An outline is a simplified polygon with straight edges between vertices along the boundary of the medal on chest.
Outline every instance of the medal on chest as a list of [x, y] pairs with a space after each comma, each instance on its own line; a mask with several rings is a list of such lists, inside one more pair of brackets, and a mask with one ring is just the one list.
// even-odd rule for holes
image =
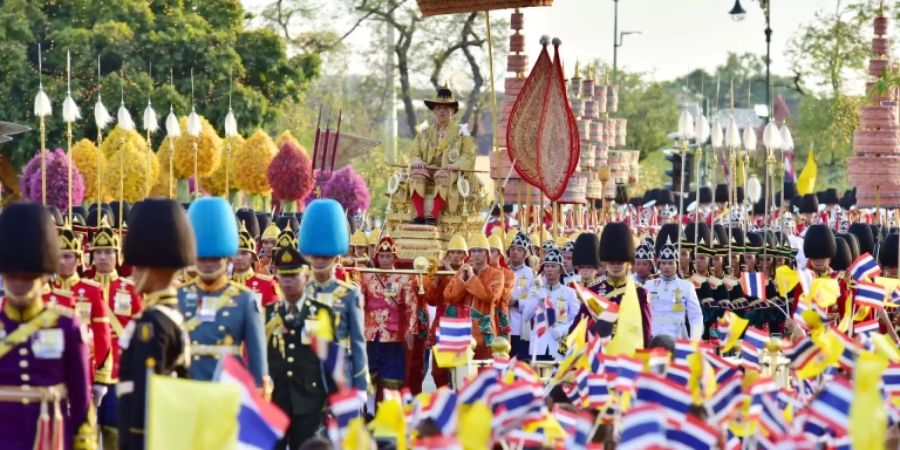
[[131, 316], [132, 310], [131, 295], [127, 291], [120, 287], [116, 292], [114, 298], [114, 314], [122, 316]]
[[57, 328], [42, 329], [37, 332], [31, 346], [34, 356], [38, 359], [59, 359], [62, 355], [64, 347], [64, 339], [62, 330]]
[[674, 290], [673, 299], [673, 312], [683, 312], [685, 309], [683, 294], [680, 288], [676, 287]]
[[219, 297], [215, 296], [202, 296], [199, 301], [196, 315], [197, 319], [203, 322], [210, 322], [215, 320], [216, 316], [216, 311], [219, 300]]

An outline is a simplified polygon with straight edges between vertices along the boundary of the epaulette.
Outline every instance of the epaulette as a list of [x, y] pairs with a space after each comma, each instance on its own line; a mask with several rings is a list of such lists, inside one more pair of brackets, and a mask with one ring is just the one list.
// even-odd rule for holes
[[230, 288], [234, 288], [238, 290], [238, 293], [254, 293], [251, 289], [240, 283], [235, 282], [233, 281], [229, 281], [229, 286]]
[[65, 290], [57, 289], [52, 289], [50, 293], [51, 294], [57, 297], [60, 297], [70, 299], [74, 299], [71, 292]]
[[102, 284], [92, 279], [82, 278], [80, 281], [89, 286], [97, 288], [101, 288]]
[[275, 278], [271, 275], [256, 273], [255, 276], [257, 278], [264, 281], [273, 281], [274, 279]]
[[69, 307], [63, 306], [57, 303], [53, 303], [48, 305], [48, 309], [52, 310], [59, 315], [64, 317], [71, 318], [75, 317], [75, 310]]
[[120, 280], [122, 283], [123, 284], [131, 286], [134, 286], [134, 282], [130, 279], [125, 277], [119, 277], [118, 280]]
[[180, 289], [186, 287], [196, 284], [196, 278], [194, 279], [185, 281], [176, 285], [175, 287], [176, 289]]

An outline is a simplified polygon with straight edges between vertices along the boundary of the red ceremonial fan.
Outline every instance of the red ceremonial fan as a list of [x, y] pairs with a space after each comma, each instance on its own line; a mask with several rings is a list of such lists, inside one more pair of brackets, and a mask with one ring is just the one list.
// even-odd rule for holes
[[515, 168], [518, 174], [529, 183], [538, 187], [552, 201], [558, 200], [564, 193], [568, 182], [577, 167], [580, 155], [580, 143], [575, 117], [567, 100], [565, 82], [558, 48], [560, 44], [559, 38], [553, 40], [555, 60], [551, 63], [547, 47], [550, 39], [545, 36], [540, 40], [543, 48], [511, 111], [507, 133], [507, 147], [510, 159], [515, 162]]

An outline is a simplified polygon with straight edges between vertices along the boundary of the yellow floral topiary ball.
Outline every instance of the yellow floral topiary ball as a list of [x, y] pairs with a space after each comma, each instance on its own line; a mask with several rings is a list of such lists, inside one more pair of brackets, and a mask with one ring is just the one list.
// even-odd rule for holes
[[235, 179], [235, 184], [238, 189], [250, 194], [269, 195], [271, 191], [267, 175], [268, 166], [277, 152], [274, 142], [266, 133], [258, 129], [235, 153], [234, 164], [236, 168]]
[[[71, 153], [73, 161], [83, 178], [85, 189], [84, 199], [85, 203], [96, 202], [97, 197], [98, 177], [98, 156], [99, 158], [99, 168], [101, 173], [105, 170], [107, 163], [106, 158], [100, 154], [100, 152], [96, 145], [90, 140], [86, 139], [82, 139], [73, 146]], [[103, 201], [109, 198], [104, 196]]]
[[[229, 189], [237, 189], [235, 182], [235, 166], [234, 162], [236, 153], [245, 143], [244, 137], [239, 136], [229, 138], [225, 138], [223, 142], [222, 151], [222, 162], [216, 170], [208, 177], [201, 178], [201, 188], [205, 191], [212, 195], [220, 196], [225, 194], [225, 183], [226, 165], [228, 166], [229, 184]], [[230, 147], [230, 158], [226, 157]]]
[[[187, 116], [180, 119], [181, 136], [175, 139], [174, 170], [176, 178], [185, 179], [194, 177], [194, 159], [193, 144], [196, 139], [198, 152], [197, 157], [197, 172], [200, 177], [207, 177], [215, 171], [220, 164], [222, 149], [222, 140], [207, 120], [201, 116], [202, 131], [199, 137], [190, 136], [187, 132]], [[166, 148], [169, 143], [165, 142]]]
[[285, 142], [291, 142], [299, 149], [304, 148], [300, 144], [298, 139], [294, 136], [290, 130], [285, 130], [275, 139], [275, 143], [276, 149], [280, 149]]
[[152, 153], [140, 150], [128, 142], [122, 150], [115, 152], [110, 158], [107, 164], [107, 169], [103, 175], [103, 181], [104, 189], [108, 196], [114, 199], [120, 198], [124, 188], [124, 200], [133, 203], [148, 196], [147, 165], [150, 161], [150, 171], [149, 176], [151, 182], [155, 181], [159, 171], [159, 163]]
[[131, 144], [139, 151], [148, 151], [148, 146], [146, 140], [140, 133], [135, 130], [124, 130], [118, 125], [111, 130], [109, 134], [103, 136], [103, 140], [99, 148], [107, 159], [114, 153], [119, 151], [124, 136], [125, 142]]

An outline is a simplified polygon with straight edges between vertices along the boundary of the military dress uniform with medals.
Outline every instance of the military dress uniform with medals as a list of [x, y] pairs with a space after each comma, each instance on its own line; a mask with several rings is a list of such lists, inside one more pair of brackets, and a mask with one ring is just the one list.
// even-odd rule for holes
[[[262, 274], [256, 271], [251, 263], [250, 268], [240, 274], [236, 272], [232, 274], [232, 281], [243, 285], [252, 291], [260, 309], [261, 310], [278, 300], [277, 285], [271, 275]], [[252, 253], [255, 260], [259, 258], [256, 252], [256, 245], [252, 235], [245, 229], [239, 230], [239, 251]]]
[[[535, 271], [524, 262], [521, 266], [509, 268], [514, 272], [515, 278], [510, 304], [511, 346], [512, 350], [510, 356], [527, 357], [530, 345], [530, 327], [527, 321], [523, 320], [524, 308], [531, 291], [535, 286]], [[518, 231], [513, 239], [509, 247], [517, 246], [525, 249], [527, 259], [527, 253], [531, 245], [531, 240], [525, 233]]]
[[[298, 301], [294, 302], [283, 299], [266, 307], [266, 326], [267, 358], [273, 385], [271, 401], [290, 417], [290, 425], [283, 439], [276, 448], [298, 448], [302, 443], [315, 434], [322, 424], [328, 393], [334, 389], [334, 383], [311, 346], [310, 336], [320, 324], [316, 316], [325, 310], [334, 324], [334, 313], [329, 305], [318, 302], [309, 289]], [[302, 257], [294, 247], [278, 250], [273, 261], [278, 275], [295, 275], [303, 270]]]
[[[676, 276], [666, 277], [661, 276], [649, 281], [644, 286], [648, 293], [653, 320], [652, 332], [653, 336], [668, 335], [676, 339], [683, 338], [689, 338], [693, 340], [700, 340], [702, 336], [703, 324], [703, 316], [693, 283]], [[677, 248], [669, 241], [662, 247], [659, 258], [659, 262], [668, 261], [678, 263]]]
[[[167, 287], [144, 295], [145, 309], [136, 315], [126, 328], [121, 339], [123, 351], [120, 363], [120, 380], [116, 388], [118, 409], [119, 444], [122, 449], [137, 450], [144, 448], [146, 399], [148, 370], [161, 375], [173, 375], [186, 379], [189, 353], [187, 332], [182, 328], [184, 320], [178, 309], [177, 292], [174, 283]], [[130, 217], [130, 229], [124, 243], [124, 259], [130, 266], [150, 270], [157, 268], [178, 270], [193, 263], [195, 251], [191, 229], [181, 205], [168, 199], [148, 199], [136, 204]]]
[[[207, 282], [200, 277], [178, 288], [178, 309], [184, 314], [186, 321], [184, 327], [190, 333], [192, 359], [190, 366], [191, 378], [199, 380], [211, 380], [221, 354], [230, 354], [242, 361], [242, 345], [246, 350], [247, 361], [243, 364], [253, 376], [258, 387], [262, 386], [267, 373], [262, 315], [252, 291], [244, 286], [229, 280], [223, 270], [220, 278]], [[188, 216], [194, 230], [197, 258], [229, 258], [238, 252], [237, 225], [229, 204], [220, 197], [207, 197], [193, 201], [188, 211]]]
[[[543, 302], [548, 298], [553, 305], [555, 320], [554, 324], [540, 336], [537, 335], [537, 328], [532, 330], [530, 356], [539, 360], [545, 360], [562, 359], [564, 355], [560, 353], [560, 343], [567, 335], [579, 311], [580, 303], [573, 289], [559, 281], [553, 284], [546, 282], [542, 288], [534, 290], [526, 302], [524, 320], [530, 320], [534, 319], [538, 311], [544, 309]], [[556, 264], [560, 266], [560, 272], [562, 273], [563, 258], [559, 250], [554, 248], [544, 253], [543, 264]]]
[[[32, 292], [15, 302], [26, 306], [17, 307], [7, 294], [0, 302], [0, 447], [7, 449], [38, 449], [51, 448], [51, 436], [59, 436], [62, 449], [96, 448], [96, 430], [91, 403], [90, 381], [92, 370], [89, 360], [89, 348], [74, 311], [60, 302], [52, 303], [42, 298], [40, 278], [35, 278]], [[0, 215], [0, 270], [2, 274], [20, 273], [49, 275], [56, 271], [59, 259], [57, 236], [51, 216], [42, 206], [31, 203], [15, 203], [6, 207]], [[48, 433], [38, 434], [38, 428], [44, 428]]]
[[[330, 305], [334, 313], [335, 338], [345, 350], [345, 369], [348, 385], [364, 395], [368, 389], [368, 369], [363, 321], [364, 313], [362, 307], [364, 302], [358, 286], [336, 279], [333, 266], [328, 268], [331, 277], [323, 283], [312, 279], [308, 282], [312, 290], [310, 296], [320, 303]], [[345, 215], [339, 203], [330, 199], [316, 199], [308, 205], [299, 231], [300, 253], [304, 255], [327, 257], [338, 257], [347, 253], [349, 246], [349, 229]]]
[[[95, 272], [94, 280], [102, 286], [102, 292], [105, 297], [106, 309], [113, 334], [111, 344], [113, 361], [111, 378], [113, 382], [117, 382], [119, 378], [119, 366], [121, 353], [120, 340], [128, 324], [143, 308], [141, 297], [136, 293], [132, 282], [126, 278], [121, 277], [115, 269], [108, 273]], [[109, 443], [118, 440], [114, 435], [117, 428], [117, 398], [113, 395], [106, 395], [102, 400], [98, 412], [98, 421], [105, 442]], [[120, 251], [120, 245], [118, 233], [108, 225], [105, 218], [101, 219], [101, 225], [95, 232], [91, 241], [91, 251], [106, 250]]]

